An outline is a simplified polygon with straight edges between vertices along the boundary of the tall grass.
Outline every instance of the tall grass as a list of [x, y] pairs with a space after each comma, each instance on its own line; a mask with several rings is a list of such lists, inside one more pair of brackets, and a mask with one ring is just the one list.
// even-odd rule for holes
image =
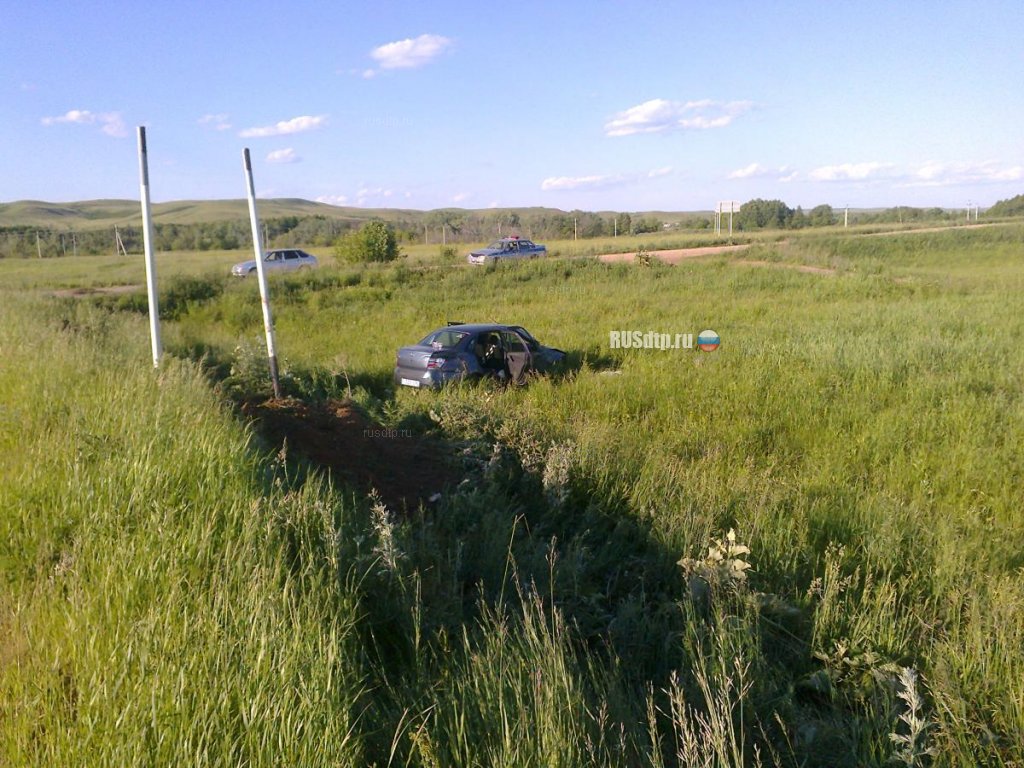
[[[857, 239], [829, 235], [758, 247], [772, 260], [836, 267], [834, 276], [760, 267], [725, 257], [671, 267], [554, 260], [487, 270], [413, 265], [333, 270], [273, 281], [279, 344], [291, 389], [311, 397], [340, 396], [350, 384], [359, 403], [380, 420], [442, 435], [457, 446], [470, 481], [433, 508], [400, 521], [259, 450], [198, 370], [243, 370], [262, 333], [253, 285], [238, 281], [183, 305], [164, 337], [180, 359], [154, 375], [145, 362], [143, 318], [78, 305], [38, 308], [27, 300], [5, 305], [2, 370], [4, 475], [6, 611], [3, 659], [3, 731], [8, 756], [39, 761], [463, 765], [720, 765], [1013, 764], [1024, 759], [1024, 603], [1020, 553], [1024, 310], [1018, 226]], [[439, 393], [395, 391], [389, 380], [394, 350], [450, 319], [521, 322], [543, 341], [570, 351], [572, 371], [522, 388], [456, 387]], [[630, 329], [693, 333], [710, 326], [724, 341], [717, 352], [609, 349], [608, 331]], [[721, 538], [731, 527], [752, 552], [743, 584], [717, 581]]]
[[359, 615], [357, 594], [316, 560], [333, 554], [325, 545], [349, 525], [350, 511], [314, 483], [295, 491], [260, 453], [192, 365], [168, 358], [157, 375], [142, 360], [137, 326], [80, 305], [63, 308], [63, 332], [45, 310], [7, 294], [0, 343], [5, 362], [0, 377], [4, 417], [0, 429], [4, 455], [2, 477], [3, 648], [0, 661], [0, 756], [9, 765], [238, 764], [360, 762], [360, 744], [353, 728], [359, 716], [360, 650], [353, 631]]

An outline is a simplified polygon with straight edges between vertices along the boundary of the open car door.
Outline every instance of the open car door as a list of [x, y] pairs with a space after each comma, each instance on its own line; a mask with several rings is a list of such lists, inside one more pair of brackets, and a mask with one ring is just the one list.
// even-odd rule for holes
[[506, 366], [511, 382], [521, 385], [526, 383], [527, 375], [532, 368], [532, 356], [526, 340], [517, 333], [510, 331], [502, 331], [502, 338]]

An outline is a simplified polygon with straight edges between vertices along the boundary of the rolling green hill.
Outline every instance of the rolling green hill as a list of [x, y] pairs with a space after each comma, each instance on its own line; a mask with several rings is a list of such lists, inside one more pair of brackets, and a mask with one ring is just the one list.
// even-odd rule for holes
[[[38, 201], [18, 201], [0, 205], [0, 226], [36, 226], [49, 228], [88, 229], [141, 224], [140, 202], [132, 200], [93, 200], [67, 203], [54, 203]], [[249, 215], [245, 199], [201, 201], [174, 201], [153, 204], [153, 219], [155, 223], [178, 224], [192, 224], [246, 219]], [[342, 208], [300, 199], [272, 199], [258, 201], [261, 217], [272, 218], [291, 216], [305, 217], [317, 215], [349, 221], [358, 221], [373, 218], [393, 219], [421, 215], [421, 212], [384, 209]]]
[[[62, 230], [80, 230], [141, 225], [140, 203], [134, 200], [108, 199], [59, 203], [29, 200], [0, 203], [0, 227], [37, 227]], [[319, 216], [354, 223], [374, 219], [396, 222], [425, 222], [437, 212], [411, 209], [342, 207], [297, 198], [264, 199], [258, 202], [261, 217], [266, 218]], [[153, 223], [182, 225], [243, 220], [248, 217], [247, 202], [243, 199], [225, 200], [184, 200], [153, 204]], [[566, 215], [564, 210], [535, 206], [503, 208], [499, 211], [507, 215], [515, 214], [522, 218], [540, 215]], [[657, 211], [653, 212], [630, 212], [637, 217], [654, 216], [666, 222], [676, 222], [694, 213]], [[471, 212], [467, 209], [447, 208], [443, 211], [459, 214]], [[614, 212], [607, 211], [598, 215], [614, 216]]]

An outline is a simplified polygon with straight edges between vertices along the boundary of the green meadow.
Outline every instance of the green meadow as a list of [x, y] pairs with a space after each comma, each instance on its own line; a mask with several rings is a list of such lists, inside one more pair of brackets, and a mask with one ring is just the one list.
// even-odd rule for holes
[[[321, 250], [322, 269], [269, 281], [287, 396], [313, 403], [346, 400], [404, 441], [431, 441], [458, 477], [434, 503], [395, 510], [264, 435], [238, 404], [269, 396], [257, 285], [226, 274], [244, 252], [162, 253], [159, 263], [165, 356], [158, 371], [150, 366], [145, 294], [66, 291], [145, 283], [141, 256], [0, 260], [0, 761], [12, 765], [695, 766], [1023, 765], [1024, 742], [1024, 224], [910, 233], [819, 231], [753, 238], [747, 251], [666, 264], [599, 263], [594, 252], [710, 244], [710, 234], [548, 244], [552, 259], [471, 269], [437, 246], [419, 246], [393, 265], [345, 266]], [[513, 322], [570, 355], [566, 370], [523, 387], [455, 386], [440, 392], [396, 390], [390, 378], [396, 350], [450, 320]], [[719, 350], [613, 349], [613, 330], [696, 334], [710, 327], [722, 337]]]

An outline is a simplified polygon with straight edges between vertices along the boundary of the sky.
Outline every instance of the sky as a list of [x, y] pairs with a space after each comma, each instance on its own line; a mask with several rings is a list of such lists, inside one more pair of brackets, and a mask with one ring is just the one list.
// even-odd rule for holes
[[0, 202], [30, 199], [58, 202], [107, 198], [140, 199], [136, 126], [146, 126], [152, 201], [245, 198], [242, 149], [250, 148], [257, 196], [308, 199], [337, 205], [402, 208], [549, 206], [566, 210], [711, 210], [720, 200], [781, 199], [792, 207], [986, 206], [1024, 192], [1024, 4], [1020, 0], [860, 2], [602, 1], [488, 3], [451, 0], [375, 3], [247, 0], [148, 2], [117, 0], [90, 2], [0, 0], [0, 148]]

